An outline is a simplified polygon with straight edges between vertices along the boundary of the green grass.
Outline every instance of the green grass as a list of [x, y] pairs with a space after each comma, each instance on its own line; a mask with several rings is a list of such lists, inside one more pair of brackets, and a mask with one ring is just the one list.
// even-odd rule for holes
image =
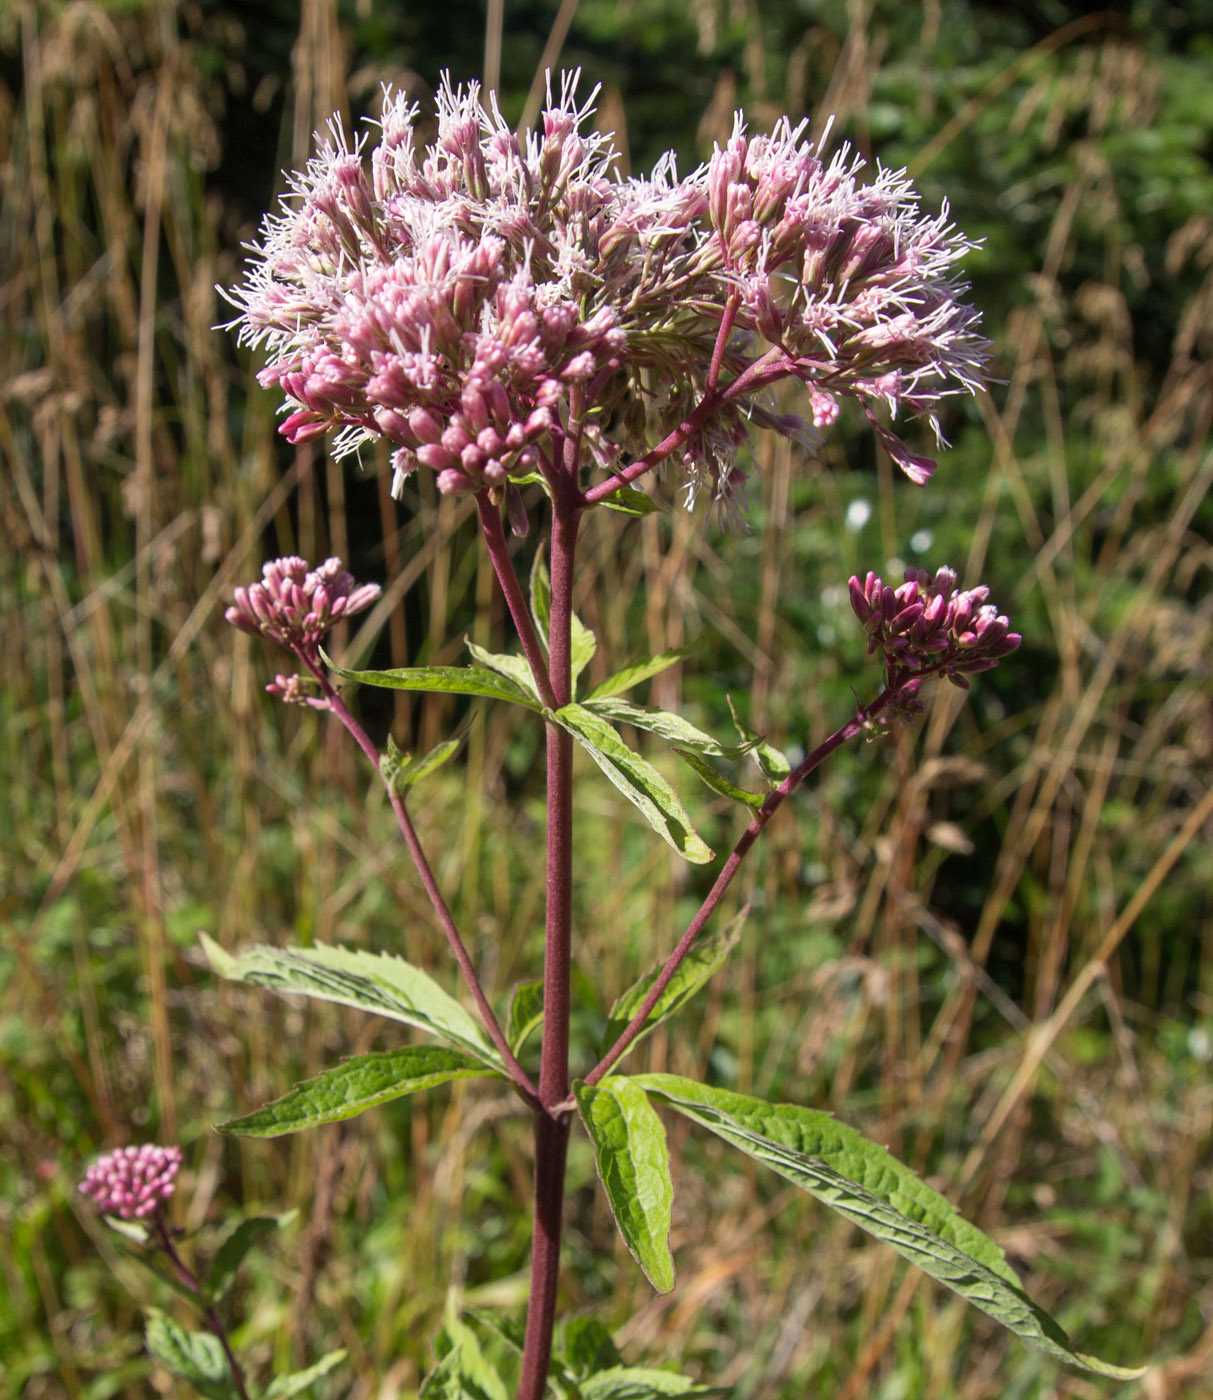
[[[678, 510], [635, 523], [593, 516], [583, 555], [581, 612], [601, 637], [595, 679], [630, 657], [695, 641], [697, 660], [654, 681], [652, 699], [726, 735], [728, 695], [778, 743], [806, 748], [830, 732], [874, 679], [840, 592], [848, 575], [901, 556], [987, 579], [1026, 644], [966, 698], [940, 687], [919, 726], [843, 754], [776, 824], [743, 883], [752, 911], [729, 969], [633, 1062], [834, 1110], [927, 1174], [1006, 1247], [1032, 1289], [1084, 1348], [1124, 1363], [1155, 1358], [1166, 1394], [1196, 1394], [1210, 1371], [1210, 898], [1210, 453], [1209, 98], [1195, 40], [1095, 26], [1067, 38], [1014, 30], [983, 9], [874, 7], [866, 28], [772, 4], [742, 33], [645, 3], [622, 50], [614, 7], [585, 0], [564, 48], [595, 77], [639, 167], [664, 143], [702, 154], [731, 110], [725, 59], [754, 118], [831, 103], [844, 130], [892, 163], [924, 157], [920, 183], [987, 242], [972, 271], [1005, 382], [946, 426], [955, 443], [928, 492], [897, 482], [854, 423], [829, 444], [822, 468], [760, 446], [750, 535], [723, 537]], [[27, 1400], [185, 1393], [142, 1352], [140, 1304], [176, 1305], [79, 1202], [74, 1181], [93, 1153], [134, 1137], [179, 1141], [187, 1154], [178, 1216], [205, 1254], [235, 1211], [301, 1212], [279, 1241], [253, 1258], [230, 1308], [259, 1377], [349, 1348], [331, 1395], [409, 1394], [426, 1368], [451, 1283], [476, 1307], [521, 1309], [526, 1291], [529, 1126], [493, 1091], [461, 1087], [289, 1140], [236, 1144], [209, 1131], [347, 1053], [395, 1042], [334, 1008], [293, 1006], [211, 976], [195, 941], [334, 941], [399, 950], [454, 982], [374, 781], [335, 729], [262, 693], [279, 662], [221, 622], [229, 590], [273, 553], [343, 554], [392, 599], [348, 645], [351, 665], [456, 661], [462, 636], [503, 643], [504, 613], [460, 502], [438, 500], [424, 479], [398, 510], [381, 476], [344, 474], [318, 447], [291, 453], [275, 435], [274, 404], [214, 325], [277, 165], [302, 162], [313, 127], [411, 69], [432, 82], [446, 60], [424, 20], [382, 4], [250, 10], [31, 0], [0, 9], [0, 265], [7, 270], [0, 372], [0, 773], [0, 1374]], [[585, 1141], [573, 1152], [564, 1302], [608, 1324], [629, 1361], [673, 1360], [744, 1397], [1085, 1397], [1133, 1391], [1060, 1371], [774, 1180], [728, 1170], [724, 1149], [674, 1123], [676, 1292], [656, 1299], [617, 1241]], [[543, 901], [534, 855], [544, 822], [534, 734], [514, 716], [476, 708], [462, 765], [429, 783], [415, 817], [497, 1003], [536, 971]], [[613, 996], [674, 941], [710, 875], [678, 864], [586, 766], [578, 783], [580, 1044], [587, 1048]], [[424, 751], [466, 713], [448, 698], [359, 697], [372, 731]], [[510, 110], [520, 110], [556, 6], [507, 11], [502, 60]], [[679, 774], [709, 842], [726, 842], [737, 818]], [[452, 64], [473, 73], [483, 44], [479, 11]], [[857, 498], [873, 507], [859, 531], [840, 524]]]

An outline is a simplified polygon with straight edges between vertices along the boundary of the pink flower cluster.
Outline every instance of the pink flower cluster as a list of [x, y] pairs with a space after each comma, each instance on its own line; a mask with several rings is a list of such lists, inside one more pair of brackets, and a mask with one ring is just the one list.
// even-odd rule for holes
[[125, 1220], [141, 1219], [157, 1213], [174, 1191], [174, 1180], [183, 1161], [180, 1148], [146, 1144], [138, 1147], [128, 1146], [104, 1155], [88, 1169], [78, 1189], [92, 1199], [104, 1214], [115, 1215]]
[[863, 582], [853, 576], [849, 583], [852, 606], [868, 637], [870, 654], [880, 651], [885, 659], [888, 686], [894, 689], [914, 683], [930, 674], [941, 673], [963, 690], [969, 687], [963, 675], [992, 669], [1000, 659], [1021, 645], [1022, 637], [1010, 630], [1009, 620], [987, 601], [990, 591], [983, 585], [967, 591], [956, 590], [956, 571], [944, 566], [933, 575], [923, 569], [907, 569], [904, 583], [895, 588], [870, 571]]
[[[688, 487], [707, 485], [717, 500], [737, 495], [735, 458], [753, 423], [812, 442], [837, 416], [841, 396], [923, 417], [934, 427], [940, 398], [979, 385], [986, 347], [951, 269], [971, 246], [940, 217], [925, 218], [906, 179], [881, 170], [869, 186], [858, 183], [862, 161], [844, 149], [827, 163], [786, 119], [768, 136], [749, 137], [739, 116], [730, 142], [684, 179], [667, 153], [647, 179], [614, 179], [612, 138], [586, 129], [593, 106], [578, 103], [573, 73], [542, 113], [542, 131], [513, 135], [492, 99], [485, 108], [476, 85], [439, 92], [437, 138], [422, 152], [415, 143], [416, 106], [387, 93], [368, 167], [335, 123], [278, 214], [267, 217], [244, 283], [230, 292], [242, 342], [268, 348], [261, 383], [281, 389], [291, 410], [281, 429], [294, 442], [337, 428], [339, 452], [380, 436], [393, 443], [394, 493], [419, 466], [434, 471], [441, 491], [505, 490], [528, 472], [554, 470], [573, 422], [595, 465], [609, 469], [682, 426], [710, 393], [714, 404], [680, 446]], [[764, 393], [782, 377], [805, 382], [813, 423], [771, 412]], [[877, 432], [913, 479], [925, 482], [934, 463], [914, 455], [889, 428]], [[729, 328], [713, 381], [708, 376], [722, 322]]]
[[319, 662], [319, 642], [336, 621], [367, 609], [382, 593], [379, 584], [358, 584], [335, 556], [313, 570], [304, 559], [292, 556], [271, 561], [263, 567], [262, 582], [234, 589], [234, 604], [225, 611], [226, 621], [246, 632], [269, 638], [297, 655]]

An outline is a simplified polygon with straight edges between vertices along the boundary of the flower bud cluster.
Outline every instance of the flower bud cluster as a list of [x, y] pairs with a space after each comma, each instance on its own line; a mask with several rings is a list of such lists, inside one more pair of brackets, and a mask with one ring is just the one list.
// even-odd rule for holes
[[142, 1219], [159, 1212], [163, 1202], [173, 1195], [175, 1178], [182, 1163], [182, 1153], [176, 1146], [164, 1147], [146, 1144], [138, 1147], [128, 1146], [104, 1155], [88, 1169], [79, 1187], [80, 1192], [90, 1197], [104, 1214], [115, 1215], [125, 1220]]
[[336, 557], [314, 569], [303, 559], [291, 555], [265, 564], [261, 582], [234, 589], [234, 604], [225, 611], [226, 621], [246, 632], [265, 637], [304, 658], [318, 662], [320, 640], [337, 621], [365, 610], [381, 595], [379, 584], [359, 584]]
[[[814, 442], [808, 422], [772, 414], [761, 397], [778, 378], [805, 382], [813, 426], [829, 427], [844, 396], [924, 417], [934, 427], [940, 398], [979, 385], [986, 346], [950, 269], [971, 246], [941, 218], [925, 218], [905, 177], [880, 170], [867, 187], [858, 182], [862, 162], [844, 149], [827, 163], [786, 119], [768, 136], [748, 136], [739, 115], [731, 140], [702, 167], [681, 179], [670, 154], [644, 180], [611, 178], [616, 152], [611, 137], [587, 130], [592, 105], [578, 103], [574, 73], [548, 99], [539, 130], [516, 136], [475, 85], [439, 91], [437, 139], [422, 151], [415, 141], [417, 107], [387, 92], [368, 168], [335, 123], [278, 214], [267, 218], [244, 284], [231, 292], [242, 342], [269, 350], [261, 383], [282, 390], [289, 410], [280, 430], [296, 443], [336, 428], [339, 452], [380, 437], [393, 444], [394, 494], [411, 471], [431, 469], [444, 493], [492, 489], [560, 460], [574, 389], [589, 391], [579, 428], [594, 463], [610, 469], [624, 452], [641, 454], [687, 420], [709, 390], [708, 367], [715, 359], [723, 389], [761, 357], [763, 373], [718, 406], [719, 424], [700, 424], [682, 454], [687, 483], [723, 500], [740, 494], [729, 479], [752, 422]], [[890, 429], [876, 425], [882, 439], [914, 480], [925, 481], [934, 463], [913, 455]], [[715, 343], [725, 318], [732, 328], [719, 355]]]
[[870, 571], [863, 582], [852, 576], [849, 585], [852, 607], [867, 635], [869, 655], [879, 651], [885, 659], [888, 686], [895, 689], [917, 681], [929, 674], [941, 673], [962, 689], [969, 689], [965, 674], [988, 670], [1021, 644], [1022, 637], [1010, 630], [1009, 620], [988, 602], [989, 590], [985, 586], [963, 591], [956, 589], [956, 571], [943, 566], [933, 576], [927, 571], [910, 567], [903, 583], [895, 588]]

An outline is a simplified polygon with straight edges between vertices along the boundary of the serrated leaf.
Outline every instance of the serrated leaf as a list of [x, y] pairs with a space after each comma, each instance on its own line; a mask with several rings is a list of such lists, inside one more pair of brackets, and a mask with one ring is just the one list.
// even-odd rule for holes
[[150, 1237], [150, 1233], [147, 1226], [136, 1220], [124, 1220], [116, 1216], [102, 1215], [102, 1221], [107, 1227], [130, 1241], [142, 1245], [147, 1243]]
[[425, 972], [400, 959], [387, 955], [318, 944], [306, 950], [255, 945], [232, 957], [204, 934], [201, 941], [215, 971], [226, 979], [266, 987], [281, 994], [297, 994], [353, 1007], [419, 1027], [457, 1045], [494, 1070], [504, 1071], [500, 1056], [472, 1016]]
[[465, 643], [477, 666], [496, 674], [513, 683], [535, 703], [539, 703], [539, 696], [529, 664], [524, 656], [516, 655], [491, 653], [465, 637]]
[[[630, 1045], [628, 1053], [661, 1023], [676, 1012], [704, 986], [724, 963], [739, 939], [747, 909], [738, 914], [720, 933], [700, 938], [692, 947], [655, 1003], [641, 1029]], [[638, 1011], [660, 974], [660, 966], [646, 974], [618, 998], [610, 1012], [602, 1043], [603, 1051], [609, 1050]]]
[[550, 606], [551, 594], [550, 579], [544, 558], [543, 546], [540, 546], [535, 555], [530, 576], [530, 599], [531, 611], [542, 642], [546, 648], [549, 642], [550, 628]]
[[515, 991], [511, 1000], [506, 1034], [511, 1050], [515, 1055], [519, 1054], [529, 1037], [543, 1022], [543, 998], [544, 984], [542, 979], [521, 984]]
[[346, 1349], [338, 1349], [328, 1353], [310, 1367], [275, 1379], [270, 1383], [265, 1392], [265, 1400], [285, 1400], [300, 1393], [307, 1388], [316, 1380], [329, 1373], [347, 1357]]
[[404, 691], [434, 693], [455, 693], [503, 700], [537, 710], [542, 708], [534, 696], [533, 686], [521, 686], [511, 677], [498, 673], [494, 667], [487, 670], [477, 667], [426, 667], [394, 669], [375, 671], [353, 671], [335, 666], [326, 656], [326, 662], [337, 676], [353, 682]]
[[462, 742], [462, 736], [458, 735], [438, 744], [422, 757], [414, 758], [400, 750], [389, 734], [386, 752], [380, 758], [379, 765], [380, 773], [390, 789], [401, 794], [439, 769], [457, 753]]
[[598, 1172], [622, 1237], [654, 1288], [660, 1293], [670, 1292], [676, 1277], [669, 1245], [673, 1192], [665, 1134], [660, 1120], [642, 1089], [631, 1079], [610, 1075], [593, 1088], [582, 1084], [573, 1086], [580, 1114], [596, 1149]]
[[655, 707], [640, 706], [615, 698], [587, 699], [584, 703], [587, 708], [615, 723], [627, 723], [700, 754], [733, 759], [740, 758], [755, 748], [760, 741], [756, 737], [738, 746], [725, 746], [678, 715]]
[[763, 794], [753, 793], [736, 785], [726, 778], [704, 759], [692, 751], [676, 747], [674, 751], [696, 774], [710, 789], [731, 800], [755, 810], [760, 809], [766, 799]]
[[711, 861], [714, 854], [696, 833], [678, 796], [657, 769], [628, 747], [607, 721], [579, 704], [573, 703], [554, 712], [553, 718], [571, 733], [591, 756], [608, 778], [641, 812], [657, 832], [689, 862], [701, 864]]
[[227, 1292], [234, 1280], [241, 1264], [250, 1249], [260, 1240], [275, 1232], [296, 1216], [297, 1211], [289, 1211], [280, 1216], [258, 1216], [244, 1219], [228, 1235], [216, 1251], [208, 1277], [207, 1294], [212, 1303], [219, 1301]]
[[1026, 1295], [998, 1244], [960, 1216], [953, 1205], [885, 1150], [824, 1113], [785, 1104], [775, 1105], [669, 1074], [638, 1075], [631, 1081], [786, 1178], [898, 1252], [1042, 1352], [1101, 1375], [1129, 1380], [1143, 1374], [1144, 1368], [1121, 1368], [1075, 1351], [1063, 1329]]
[[287, 1094], [246, 1116], [217, 1125], [222, 1134], [269, 1138], [299, 1131], [310, 1127], [351, 1118], [374, 1106], [457, 1079], [484, 1076], [487, 1072], [483, 1063], [455, 1050], [431, 1046], [408, 1046], [384, 1052], [375, 1052], [351, 1058], [290, 1090]]
[[449, 1297], [440, 1340], [451, 1348], [421, 1388], [420, 1395], [428, 1400], [502, 1400], [510, 1400], [509, 1392], [502, 1378], [484, 1355], [475, 1333], [459, 1317], [453, 1306], [453, 1298]]
[[625, 514], [635, 516], [645, 516], [660, 510], [661, 506], [646, 493], [634, 487], [623, 486], [609, 496], [603, 498], [600, 504]]
[[620, 1366], [599, 1372], [583, 1381], [579, 1387], [580, 1400], [658, 1400], [662, 1397], [676, 1396], [693, 1397], [721, 1395], [727, 1393], [725, 1389], [701, 1385], [673, 1372], [648, 1368]]
[[597, 647], [597, 641], [594, 633], [581, 620], [575, 612], [571, 617], [570, 660], [571, 679], [575, 681], [595, 654]]
[[615, 1344], [610, 1330], [596, 1317], [583, 1316], [570, 1319], [563, 1327], [561, 1357], [575, 1376], [581, 1377], [622, 1366], [622, 1357]]
[[676, 648], [629, 664], [613, 674], [589, 692], [586, 701], [611, 698], [666, 670], [691, 654], [691, 648]]
[[148, 1307], [145, 1335], [146, 1347], [158, 1361], [191, 1384], [209, 1400], [237, 1400], [238, 1394], [228, 1363], [219, 1340], [211, 1333], [187, 1331], [159, 1309]]
[[791, 765], [786, 755], [745, 724], [740, 717], [731, 696], [726, 696], [727, 701], [736, 728], [743, 741], [751, 745], [754, 757], [765, 777], [776, 786], [791, 773]]

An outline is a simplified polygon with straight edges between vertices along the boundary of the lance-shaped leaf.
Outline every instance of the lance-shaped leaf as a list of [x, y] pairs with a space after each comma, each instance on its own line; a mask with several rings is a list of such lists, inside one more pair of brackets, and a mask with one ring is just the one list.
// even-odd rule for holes
[[228, 1362], [218, 1339], [212, 1333], [188, 1331], [155, 1307], [147, 1309], [145, 1340], [148, 1349], [157, 1360], [191, 1384], [208, 1400], [237, 1400], [238, 1394]]
[[540, 979], [521, 984], [514, 993], [511, 1001], [506, 1032], [507, 1041], [514, 1055], [518, 1055], [526, 1042], [543, 1021], [544, 982]]
[[494, 1070], [505, 1070], [499, 1055], [473, 1017], [423, 970], [393, 956], [318, 944], [306, 950], [255, 945], [232, 956], [203, 934], [201, 940], [213, 969], [226, 979], [265, 987], [282, 994], [291, 993], [342, 1004], [417, 1026], [457, 1045]]
[[602, 499], [601, 504], [613, 510], [632, 516], [644, 516], [658, 511], [662, 508], [658, 502], [641, 490], [628, 486], [624, 486]]
[[207, 1295], [212, 1303], [219, 1301], [227, 1292], [234, 1280], [241, 1264], [250, 1249], [260, 1240], [282, 1228], [298, 1215], [295, 1209], [276, 1216], [259, 1216], [246, 1218], [224, 1239], [213, 1259], [207, 1283]]
[[311, 1366], [299, 1371], [277, 1377], [270, 1383], [265, 1392], [265, 1400], [283, 1400], [301, 1393], [310, 1387], [314, 1381], [329, 1373], [346, 1358], [347, 1353], [345, 1349], [338, 1349], [328, 1353]]
[[743, 741], [752, 747], [755, 759], [764, 775], [770, 782], [777, 785], [791, 772], [791, 764], [784, 753], [770, 744], [747, 725], [740, 717], [730, 695], [727, 699], [735, 727]]
[[677, 648], [628, 664], [596, 686], [586, 697], [587, 701], [613, 697], [668, 669], [692, 653], [690, 648]]
[[587, 699], [585, 707], [615, 723], [628, 723], [694, 752], [715, 757], [740, 758], [756, 747], [761, 741], [756, 737], [737, 746], [725, 746], [678, 715], [658, 708], [637, 705], [615, 698]]
[[[533, 562], [530, 581], [532, 614], [545, 647], [549, 646], [550, 634], [551, 587], [549, 573], [540, 547]], [[573, 613], [570, 624], [570, 665], [571, 677], [574, 682], [595, 653], [597, 644], [595, 634]]]
[[701, 1385], [673, 1372], [648, 1368], [620, 1366], [596, 1373], [580, 1383], [578, 1390], [580, 1400], [661, 1400], [665, 1397], [703, 1397], [728, 1394], [726, 1389]]
[[576, 1085], [574, 1089], [580, 1114], [596, 1150], [598, 1171], [622, 1238], [658, 1293], [668, 1293], [674, 1287], [674, 1267], [669, 1245], [673, 1192], [664, 1127], [645, 1094], [632, 1079], [610, 1075], [597, 1086]]
[[530, 579], [530, 602], [532, 615], [544, 646], [548, 646], [550, 627], [550, 609], [551, 595], [550, 578], [544, 559], [542, 544], [537, 550], [533, 561]]
[[824, 1113], [785, 1104], [775, 1105], [669, 1074], [636, 1075], [631, 1081], [784, 1177], [898, 1252], [1041, 1351], [1101, 1375], [1130, 1380], [1142, 1374], [1144, 1368], [1122, 1368], [1075, 1351], [1063, 1329], [1024, 1293], [1021, 1283], [995, 1242], [961, 1217], [950, 1202], [882, 1148]]
[[290, 1090], [287, 1094], [243, 1117], [217, 1125], [217, 1130], [223, 1134], [268, 1138], [354, 1117], [367, 1109], [454, 1080], [489, 1074], [482, 1062], [450, 1048], [429, 1046], [408, 1046], [384, 1052], [376, 1052], [353, 1057]]
[[381, 775], [391, 790], [403, 794], [411, 787], [440, 768], [456, 754], [462, 741], [462, 736], [456, 736], [437, 745], [422, 757], [412, 757], [400, 749], [389, 734], [386, 750], [380, 757], [379, 766]]
[[518, 655], [491, 653], [465, 637], [465, 643], [477, 666], [510, 681], [534, 702], [539, 703], [539, 695], [528, 663], [525, 657]]
[[[629, 1051], [698, 992], [723, 964], [739, 939], [741, 928], [748, 911], [748, 905], [719, 933], [699, 938], [679, 965], [647, 1016], [643, 1026], [632, 1042]], [[659, 976], [662, 968], [658, 967], [650, 971], [619, 997], [610, 1012], [602, 1043], [604, 1052], [612, 1046], [637, 1013]]]
[[696, 833], [680, 799], [658, 770], [628, 747], [608, 722], [579, 704], [573, 703], [555, 712], [553, 717], [578, 740], [610, 780], [641, 812], [657, 832], [689, 862], [703, 864], [713, 859], [713, 853]]
[[531, 690], [521, 686], [508, 676], [478, 667], [430, 667], [406, 668], [371, 671], [355, 671], [337, 667], [326, 657], [326, 662], [336, 675], [346, 680], [386, 688], [416, 692], [465, 694], [503, 700], [537, 710], [542, 708]]
[[754, 793], [740, 787], [726, 778], [704, 759], [692, 751], [676, 747], [674, 751], [697, 775], [711, 790], [753, 810], [759, 809], [767, 798], [762, 794]]

